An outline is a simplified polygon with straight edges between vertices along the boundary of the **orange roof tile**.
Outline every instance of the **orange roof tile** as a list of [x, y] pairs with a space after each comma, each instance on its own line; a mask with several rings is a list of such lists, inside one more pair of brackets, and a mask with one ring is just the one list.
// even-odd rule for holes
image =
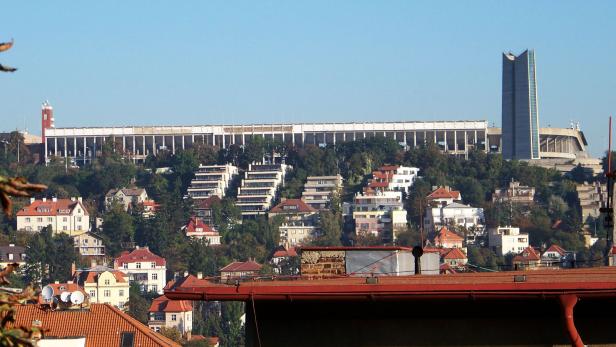
[[304, 202], [303, 200], [299, 199], [286, 199], [271, 209], [269, 213], [311, 213], [318, 211], [312, 207]]
[[17, 212], [17, 216], [47, 216], [68, 215], [78, 206], [80, 206], [86, 216], [89, 216], [88, 212], [80, 201], [68, 199], [56, 199], [56, 201], [48, 199], [46, 201], [38, 200], [33, 201], [30, 205], [26, 206]]
[[439, 187], [428, 195], [425, 199], [441, 199], [445, 198], [460, 199], [460, 192], [458, 191], [448, 189], [444, 187]]
[[461, 242], [465, 239], [464, 238], [458, 235], [447, 228], [447, 227], [443, 226], [439, 231], [436, 237], [435, 238], [435, 242], [437, 245], [446, 243], [447, 242]]
[[274, 258], [283, 257], [296, 257], [297, 255], [297, 253], [294, 247], [291, 247], [287, 250], [283, 248], [276, 251], [274, 253], [272, 257]]
[[[187, 236], [191, 236], [188, 234], [211, 235], [219, 235], [219, 233], [208, 225], [209, 224], [204, 223], [202, 219], [198, 217], [194, 216], [189, 219], [189, 221], [185, 227], [186, 232]], [[201, 228], [201, 231], [197, 231], [198, 228]]]
[[452, 248], [444, 255], [444, 259], [467, 259], [467, 256], [458, 248]]
[[16, 312], [14, 326], [31, 326], [33, 321], [40, 321], [42, 330], [47, 330], [46, 336], [60, 338], [80, 336], [86, 336], [86, 347], [117, 346], [121, 345], [122, 333], [134, 333], [134, 346], [151, 347], [168, 346], [179, 347], [179, 344], [153, 331], [135, 319], [108, 304], [91, 304], [90, 309], [78, 310], [53, 311], [44, 309], [43, 306], [30, 304], [15, 306]]
[[120, 267], [124, 263], [147, 262], [155, 262], [157, 266], [165, 266], [167, 261], [163, 258], [151, 252], [148, 247], [141, 247], [136, 249], [129, 253], [128, 252], [124, 252], [117, 258], [114, 261], [116, 268]]
[[192, 306], [190, 301], [184, 300], [171, 300], [167, 298], [164, 295], [154, 299], [148, 311], [149, 312], [187, 312], [192, 311]]
[[555, 252], [563, 256], [566, 254], [566, 251], [561, 247], [555, 244], [551, 245], [544, 253], [551, 252]]
[[540, 257], [536, 250], [533, 247], [529, 246], [523, 250], [520, 254], [516, 255], [513, 259], [514, 262], [535, 261], [539, 261]]
[[105, 267], [106, 266], [97, 266], [90, 269], [76, 271], [73, 275], [73, 281], [81, 285], [85, 283], [96, 283], [100, 274], [107, 271], [112, 273], [118, 283], [123, 283], [127, 282], [127, 275], [120, 271]]

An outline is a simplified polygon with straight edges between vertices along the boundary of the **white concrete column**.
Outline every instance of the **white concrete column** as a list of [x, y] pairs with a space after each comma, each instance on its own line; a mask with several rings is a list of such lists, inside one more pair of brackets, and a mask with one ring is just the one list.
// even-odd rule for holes
[[126, 139], [124, 135], [122, 137], [122, 151], [125, 152], [126, 150]]
[[403, 133], [403, 141], [405, 144], [405, 149], [407, 146], [407, 133], [405, 130]]
[[336, 143], [336, 132], [333, 132], [333, 145], [337, 144]]
[[186, 136], [182, 135], [182, 150], [185, 150], [185, 137]]
[[457, 155], [458, 148], [457, 143], [457, 130], [454, 130], [454, 151]]
[[226, 148], [226, 136], [224, 132], [223, 131], [222, 138], [222, 147], [220, 148], [224, 148], [222, 149]]
[[476, 149], [477, 146], [477, 130], [475, 130], [474, 133], [474, 143]]
[[464, 146], [465, 158], [468, 159], [468, 145], [467, 132], [465, 129], [464, 134]]
[[74, 144], [73, 151], [73, 157], [75, 158], [75, 162], [76, 164], [77, 156], [77, 142], [76, 137], [73, 137], [74, 141], [73, 146]]
[[214, 132], [212, 134], [212, 145], [215, 146], [216, 146], [216, 136]]
[[152, 135], [152, 154], [155, 155], [156, 155], [156, 150], [155, 135]]
[[44, 155], [45, 165], [47, 165], [48, 149], [48, 145], [47, 138], [45, 138], [44, 148], [45, 152]]
[[413, 133], [413, 140], [414, 148], [417, 147], [417, 133], [415, 130]]
[[447, 152], [448, 152], [448, 146], [447, 135], [447, 131], [443, 131], [444, 133], [444, 151]]
[[64, 137], [64, 143], [63, 154], [66, 159], [68, 157], [67, 144], [67, 137]]
[[87, 149], [87, 137], [84, 136], [83, 141], [83, 161], [84, 167], [86, 163]]
[[172, 154], [175, 155], [175, 135], [172, 135]]
[[486, 154], [489, 150], [488, 145], [488, 141], [487, 128], [485, 132], [484, 130], [484, 152], [486, 152]]
[[133, 134], [132, 139], [132, 152], [133, 162], [136, 162], [136, 157], [137, 153], [136, 146], [136, 138]]
[[96, 146], [97, 148], [97, 138], [96, 135], [93, 139], [93, 152], [91, 156], [91, 160], [92, 159], [96, 157], [97, 150]]

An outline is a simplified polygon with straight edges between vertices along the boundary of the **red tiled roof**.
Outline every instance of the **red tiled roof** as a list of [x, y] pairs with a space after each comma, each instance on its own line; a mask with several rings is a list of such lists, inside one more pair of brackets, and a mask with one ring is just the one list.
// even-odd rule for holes
[[85, 336], [86, 347], [115, 346], [121, 345], [122, 333], [134, 333], [134, 346], [149, 347], [179, 347], [179, 344], [153, 331], [135, 319], [108, 304], [90, 304], [90, 309], [80, 310], [48, 310], [38, 305], [28, 304], [30, 305], [18, 305], [14, 307], [16, 312], [15, 316], [16, 320], [13, 326], [31, 326], [34, 321], [40, 321], [42, 330], [46, 330], [46, 335], [58, 338], [65, 338], [79, 336]]
[[157, 266], [165, 266], [167, 261], [163, 258], [151, 252], [148, 247], [141, 247], [136, 249], [129, 253], [128, 252], [124, 252], [117, 258], [114, 261], [116, 268], [120, 267], [124, 263], [147, 262], [155, 262]]
[[95, 268], [84, 270], [80, 270], [76, 272], [73, 276], [73, 281], [81, 285], [85, 283], [96, 283], [100, 274], [107, 271], [112, 273], [118, 283], [124, 283], [128, 282], [127, 275], [120, 271], [108, 268], [100, 267], [93, 267]]
[[389, 183], [390, 182], [377, 182], [373, 181], [369, 183], [369, 187], [374, 188], [384, 188], [388, 187]]
[[246, 262], [233, 262], [224, 267], [219, 270], [221, 272], [239, 272], [256, 271], [260, 271], [262, 267], [263, 266], [253, 261], [248, 261]]
[[193, 203], [194, 208], [201, 209], [210, 209], [213, 203], [218, 202], [222, 201], [221, 200], [218, 196], [214, 195], [203, 199], [195, 199]]
[[555, 244], [551, 245], [544, 253], [551, 252], [555, 252], [563, 256], [566, 254], [566, 251], [561, 247]]
[[188, 312], [192, 311], [192, 306], [190, 301], [184, 300], [171, 300], [167, 298], [164, 295], [154, 299], [148, 311], [149, 312]]
[[86, 216], [89, 215], [82, 203], [77, 200], [74, 201], [70, 199], [58, 199], [55, 201], [48, 199], [46, 201], [36, 200], [29, 205], [17, 212], [17, 216], [46, 216], [69, 215], [75, 207], [80, 206]]
[[457, 272], [447, 263], [444, 263], [439, 266], [439, 270], [440, 274], [452, 274]]
[[[318, 211], [300, 199], [286, 199], [271, 209], [269, 213], [311, 213]], [[289, 206], [295, 206], [295, 209], [284, 209]]]
[[397, 165], [384, 165], [379, 168], [380, 171], [393, 171], [398, 169], [400, 167]]
[[426, 198], [429, 199], [445, 199], [449, 198], [456, 199], [460, 199], [460, 192], [458, 191], [448, 189], [444, 187], [439, 187], [428, 195]]
[[516, 255], [513, 259], [514, 262], [535, 261], [539, 261], [540, 257], [536, 250], [533, 247], [529, 246], [523, 250], [520, 254]]
[[145, 200], [142, 204], [143, 206], [152, 207], [154, 209], [161, 207], [159, 206], [161, 205], [155, 202], [157, 201], [151, 200]]
[[274, 258], [283, 257], [296, 257], [297, 255], [297, 253], [294, 247], [290, 247], [288, 250], [282, 249], [275, 251], [272, 257]]
[[[218, 235], [218, 232], [210, 227], [208, 224], [204, 223], [202, 219], [198, 217], [194, 216], [189, 219], [189, 223], [185, 226], [186, 234], [203, 234]], [[201, 231], [197, 231], [198, 228], [201, 228]]]
[[616, 246], [613, 246], [611, 250], [611, 254], [614, 255], [616, 254]]
[[444, 255], [444, 259], [467, 259], [467, 256], [458, 248], [452, 248]]
[[439, 231], [439, 232], [435, 238], [435, 242], [438, 246], [438, 244], [442, 244], [446, 242], [460, 242], [464, 240], [464, 238], [449, 230], [447, 227], [443, 226]]

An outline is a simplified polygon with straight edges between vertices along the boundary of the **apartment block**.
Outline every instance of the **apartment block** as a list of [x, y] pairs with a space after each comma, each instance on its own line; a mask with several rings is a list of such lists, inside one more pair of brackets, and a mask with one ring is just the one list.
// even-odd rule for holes
[[248, 169], [245, 173], [239, 188], [238, 189], [237, 200], [236, 204], [240, 209], [243, 217], [252, 217], [265, 214], [272, 206], [276, 199], [279, 188], [284, 185], [284, 180], [287, 173], [292, 167], [285, 164], [250, 164]]
[[357, 235], [363, 235], [370, 234], [381, 237], [385, 240], [395, 240], [396, 232], [405, 230], [407, 226], [407, 213], [404, 208], [401, 191], [379, 191], [370, 193], [366, 192], [355, 194], [352, 215], [355, 222], [355, 230]]
[[488, 235], [489, 247], [495, 251], [500, 256], [512, 253], [517, 254], [523, 252], [529, 245], [529, 239], [528, 234], [520, 233], [520, 229], [517, 227], [505, 226], [507, 227], [499, 227], [490, 229]]
[[329, 208], [331, 200], [333, 195], [341, 191], [343, 184], [343, 179], [341, 175], [337, 175], [333, 176], [309, 176], [305, 185], [304, 186], [304, 190], [301, 198], [305, 203], [318, 210], [323, 210]]
[[61, 199], [53, 198], [51, 199], [43, 198], [39, 200], [32, 198], [29, 205], [17, 212], [17, 230], [28, 231], [35, 231], [40, 232], [44, 227], [51, 226], [54, 233], [58, 233], [62, 232], [71, 235], [75, 235], [83, 233], [90, 229], [89, 214], [82, 202], [81, 196], [68, 199]]
[[216, 196], [219, 198], [224, 198], [233, 180], [238, 174], [238, 169], [236, 166], [229, 164], [223, 165], [200, 165], [195, 173], [195, 177], [192, 181], [188, 189], [188, 195], [195, 200], [201, 199], [205, 199], [209, 197]]

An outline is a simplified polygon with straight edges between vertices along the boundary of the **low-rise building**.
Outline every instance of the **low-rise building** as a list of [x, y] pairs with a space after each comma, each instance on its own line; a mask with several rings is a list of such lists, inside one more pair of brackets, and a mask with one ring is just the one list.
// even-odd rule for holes
[[218, 204], [222, 201], [218, 196], [214, 195], [209, 197], [194, 200], [193, 205], [193, 209], [195, 216], [201, 218], [205, 224], [214, 226], [213, 209], [213, 204]]
[[442, 257], [442, 263], [448, 264], [451, 268], [457, 269], [464, 268], [468, 261], [466, 254], [459, 248], [452, 248], [444, 253]]
[[463, 237], [448, 229], [448, 228], [444, 226], [440, 228], [440, 229], [434, 238], [434, 244], [436, 247], [447, 248], [462, 248], [463, 246], [464, 239]]
[[101, 237], [92, 232], [86, 232], [81, 234], [73, 236], [74, 244], [78, 251], [81, 256], [94, 257], [101, 257], [105, 256], [105, 246]]
[[287, 172], [293, 168], [285, 164], [249, 164], [249, 167], [244, 176], [238, 189], [236, 205], [240, 208], [243, 217], [254, 217], [258, 215], [264, 215], [272, 206], [277, 196], [279, 188], [284, 185], [284, 180]]
[[353, 211], [352, 215], [355, 222], [355, 231], [357, 235], [372, 235], [380, 237], [386, 241], [394, 241], [398, 232], [406, 230], [407, 224], [407, 215], [402, 198], [402, 192], [398, 191], [377, 191], [369, 192], [357, 193], [354, 198]]
[[492, 201], [502, 203], [509, 202], [517, 204], [531, 204], [534, 202], [535, 188], [533, 187], [520, 185], [520, 182], [512, 180], [509, 184], [508, 188], [504, 189], [496, 189], [492, 196]]
[[426, 230], [430, 233], [442, 226], [461, 227], [467, 229], [484, 230], [484, 212], [483, 208], [478, 208], [456, 202], [454, 202], [447, 205], [428, 208], [426, 212], [424, 223]]
[[154, 299], [148, 311], [148, 327], [154, 331], [159, 332], [162, 327], [169, 328], [175, 328], [184, 336], [185, 336], [192, 331], [193, 323], [193, 315], [191, 302], [186, 300], [171, 300], [163, 295]]
[[192, 181], [187, 191], [188, 195], [194, 200], [205, 199], [214, 196], [221, 198], [225, 197], [230, 186], [231, 186], [233, 179], [237, 176], [239, 172], [236, 166], [229, 164], [223, 165], [200, 165], [195, 173], [195, 177]]
[[435, 207], [442, 206], [440, 207], [446, 206], [455, 202], [462, 202], [462, 197], [460, 191], [452, 190], [448, 185], [443, 187], [434, 187], [432, 192], [426, 196], [426, 201], [429, 206]]
[[129, 284], [128, 277], [123, 273], [117, 270], [112, 269], [105, 266], [98, 265], [88, 269], [76, 271], [73, 276], [73, 282], [81, 286], [88, 295], [91, 303], [102, 303], [112, 305], [122, 310], [126, 310], [126, 304], [129, 300]]
[[9, 264], [16, 263], [21, 266], [25, 265], [26, 261], [26, 255], [25, 251], [26, 251], [25, 247], [19, 246], [14, 245], [16, 244], [7, 244], [9, 245], [0, 246], [0, 268], [5, 268]]
[[227, 265], [219, 270], [221, 279], [221, 281], [250, 279], [255, 277], [259, 275], [263, 265], [257, 263], [251, 260], [244, 262], [233, 262]]
[[126, 251], [120, 254], [120, 256], [114, 260], [114, 269], [123, 272], [129, 277], [130, 281], [138, 283], [142, 292], [155, 292], [162, 295], [164, 287], [166, 283], [166, 260], [150, 251], [148, 247], [138, 247], [131, 252]]
[[520, 229], [517, 227], [507, 226], [505, 227], [499, 227], [490, 229], [488, 235], [489, 247], [494, 250], [497, 255], [502, 256], [511, 253], [517, 254], [523, 252], [529, 245], [529, 241], [528, 234], [520, 233]]
[[218, 231], [211, 227], [207, 224], [203, 222], [201, 218], [193, 216], [189, 220], [189, 221], [182, 229], [185, 233], [187, 237], [198, 239], [205, 239], [209, 245], [221, 245], [221, 237]]
[[413, 184], [418, 176], [419, 169], [414, 167], [409, 167], [394, 165], [384, 165], [377, 170], [372, 172], [372, 177], [369, 181], [366, 190], [395, 191], [400, 191], [407, 195], [410, 188]]
[[307, 181], [304, 187], [301, 199], [306, 203], [315, 209], [320, 210], [329, 209], [332, 197], [335, 194], [339, 194], [342, 188], [343, 182], [342, 176], [338, 174], [334, 176], [311, 176], [307, 177]]
[[533, 248], [529, 246], [524, 249], [521, 253], [515, 256], [512, 261], [514, 270], [533, 270], [539, 268], [541, 265], [541, 258], [538, 252]]
[[560, 268], [572, 268], [575, 261], [575, 253], [567, 251], [561, 247], [555, 244], [553, 244], [546, 250], [541, 254], [541, 267]]
[[271, 209], [268, 214], [270, 219], [281, 217], [282, 221], [279, 227], [280, 241], [278, 242], [286, 248], [299, 245], [315, 237], [318, 232], [318, 211], [300, 199], [283, 199], [280, 203]]
[[123, 188], [119, 189], [112, 189], [107, 192], [105, 196], [105, 207], [110, 208], [114, 202], [122, 205], [125, 211], [136, 208], [138, 206], [149, 200], [148, 195], [145, 189], [141, 188]]
[[51, 226], [54, 233], [58, 233], [62, 232], [71, 235], [76, 235], [90, 230], [89, 214], [84, 205], [80, 196], [75, 198], [63, 199], [52, 198], [52, 199], [43, 198], [39, 200], [31, 197], [30, 204], [17, 212], [17, 230], [40, 232], [44, 227]]

